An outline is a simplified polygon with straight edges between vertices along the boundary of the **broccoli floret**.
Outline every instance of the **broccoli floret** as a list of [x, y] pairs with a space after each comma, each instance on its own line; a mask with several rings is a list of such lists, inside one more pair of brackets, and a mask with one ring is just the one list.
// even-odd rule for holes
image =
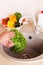
[[14, 44], [13, 48], [12, 46], [12, 51], [19, 53], [23, 52], [26, 47], [27, 42], [22, 33], [21, 33], [17, 30], [11, 30], [16, 33], [15, 34], [15, 35], [11, 40]]
[[22, 16], [23, 15], [19, 12], [17, 12], [13, 14], [16, 15], [17, 21], [19, 21], [19, 20]]

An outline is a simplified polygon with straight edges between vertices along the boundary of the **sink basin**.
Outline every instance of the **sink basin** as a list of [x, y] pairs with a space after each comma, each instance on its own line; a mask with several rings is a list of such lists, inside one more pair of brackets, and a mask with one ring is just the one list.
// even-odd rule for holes
[[39, 36], [42, 36], [42, 34], [37, 35], [33, 33], [27, 32], [29, 33], [24, 32], [26, 33], [22, 32], [27, 41], [27, 46], [23, 53], [18, 53], [18, 54], [13, 52], [9, 49], [5, 47], [0, 44], [0, 52], [4, 57], [9, 59], [12, 60], [16, 59], [17, 61], [17, 59], [22, 60], [26, 60], [24, 59], [29, 60], [37, 60], [43, 58], [43, 38]]

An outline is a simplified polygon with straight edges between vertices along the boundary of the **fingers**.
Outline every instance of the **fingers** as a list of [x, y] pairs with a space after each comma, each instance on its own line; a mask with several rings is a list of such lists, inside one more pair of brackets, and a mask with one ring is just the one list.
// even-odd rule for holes
[[14, 43], [9, 40], [5, 41], [1, 44], [4, 46], [8, 48], [10, 48], [14, 46]]
[[10, 41], [12, 40], [10, 40], [15, 34], [16, 33], [9, 31], [11, 32], [5, 32], [2, 36], [1, 41], [2, 45], [3, 45], [8, 48], [12, 47], [13, 45], [14, 47], [14, 43]]
[[15, 34], [16, 33], [10, 32], [9, 35], [10, 38], [12, 38]]
[[5, 33], [3, 37], [1, 38], [5, 38], [10, 39], [16, 34], [13, 32], [8, 31], [10, 32]]
[[3, 41], [2, 44], [3, 46], [8, 47], [9, 45], [9, 40], [5, 40], [7, 41]]
[[8, 48], [10, 48], [14, 46], [14, 44], [15, 43], [11, 42], [11, 40], [10, 40]]

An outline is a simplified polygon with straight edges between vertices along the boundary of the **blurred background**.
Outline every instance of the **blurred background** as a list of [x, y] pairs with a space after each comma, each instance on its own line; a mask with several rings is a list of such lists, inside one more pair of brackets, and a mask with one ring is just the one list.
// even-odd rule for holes
[[7, 15], [11, 13], [15, 13], [13, 12], [18, 11], [20, 12], [24, 15], [29, 13], [30, 14], [34, 16], [35, 14], [36, 16], [36, 14], [39, 10], [43, 10], [43, 0], [0, 0], [0, 17]]

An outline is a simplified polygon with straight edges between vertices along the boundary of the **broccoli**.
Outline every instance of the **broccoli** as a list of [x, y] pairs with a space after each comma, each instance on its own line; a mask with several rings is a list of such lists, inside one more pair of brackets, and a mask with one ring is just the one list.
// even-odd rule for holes
[[13, 52], [19, 53], [23, 52], [26, 47], [27, 42], [22, 33], [21, 33], [17, 30], [16, 29], [11, 31], [15, 32], [15, 36], [10, 40], [14, 43], [14, 46], [11, 48]]
[[15, 25], [15, 27], [20, 27], [20, 25], [19, 21], [22, 16], [22, 14], [18, 12], [14, 13], [14, 14], [16, 17], [17, 21]]
[[17, 12], [13, 14], [16, 15], [17, 20], [18, 22], [21, 17], [22, 17], [21, 13]]

